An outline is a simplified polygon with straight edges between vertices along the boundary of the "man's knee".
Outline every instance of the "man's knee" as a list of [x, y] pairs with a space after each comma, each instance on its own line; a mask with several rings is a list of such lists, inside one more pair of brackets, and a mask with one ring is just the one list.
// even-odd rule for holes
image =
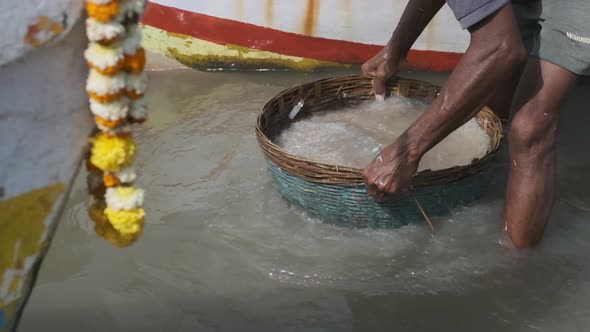
[[509, 138], [512, 150], [518, 153], [522, 153], [531, 154], [543, 157], [554, 150], [557, 133], [558, 116], [557, 112], [544, 109], [542, 102], [531, 101], [521, 110], [515, 115], [510, 126]]
[[525, 62], [527, 58], [526, 50], [524, 45], [520, 38], [515, 38], [513, 37], [503, 41], [497, 46], [497, 52], [500, 60], [504, 60], [506, 64], [512, 68], [518, 68], [522, 66]]

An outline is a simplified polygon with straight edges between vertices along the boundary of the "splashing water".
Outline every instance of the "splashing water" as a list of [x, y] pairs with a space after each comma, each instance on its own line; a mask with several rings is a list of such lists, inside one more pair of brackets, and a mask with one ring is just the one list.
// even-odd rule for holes
[[[339, 110], [319, 112], [294, 123], [278, 137], [276, 143], [291, 153], [302, 157], [327, 163], [361, 168], [366, 166], [383, 148], [392, 143], [421, 115], [428, 105], [424, 102], [396, 96], [380, 102], [369, 101]], [[480, 127], [474, 118], [455, 131], [426, 154], [421, 161], [419, 170], [432, 169], [440, 169], [469, 164], [473, 159], [485, 156], [490, 146], [490, 138]]]

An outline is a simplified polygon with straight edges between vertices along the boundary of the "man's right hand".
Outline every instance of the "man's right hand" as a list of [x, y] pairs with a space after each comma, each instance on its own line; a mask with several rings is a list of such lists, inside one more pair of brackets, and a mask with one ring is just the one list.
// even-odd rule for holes
[[370, 60], [363, 64], [362, 71], [364, 74], [374, 76], [373, 88], [376, 95], [376, 99], [384, 99], [386, 90], [386, 82], [397, 73], [399, 69], [400, 61], [404, 60], [410, 49], [420, 34], [423, 32], [427, 25], [445, 3], [445, 0], [413, 0], [408, 1], [403, 13], [389, 41], [383, 50]]
[[388, 43], [377, 55], [362, 65], [362, 73], [366, 75], [371, 75], [374, 77], [373, 84], [373, 88], [377, 100], [384, 100], [386, 91], [386, 82], [398, 72], [401, 58], [398, 51], [397, 51]]

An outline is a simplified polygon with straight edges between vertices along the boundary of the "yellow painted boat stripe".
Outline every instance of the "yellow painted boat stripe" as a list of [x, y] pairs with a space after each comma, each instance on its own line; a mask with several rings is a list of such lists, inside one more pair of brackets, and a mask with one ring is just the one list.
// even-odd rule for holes
[[229, 68], [244, 69], [257, 69], [261, 68], [276, 69], [290, 69], [302, 71], [308, 71], [320, 68], [341, 68], [350, 66], [333, 62], [310, 59], [300, 57], [284, 55], [268, 51], [258, 50], [232, 44], [221, 45], [182, 34], [171, 33], [148, 25], [142, 25], [143, 37], [143, 47], [150, 51], [170, 57], [190, 67], [202, 69]]
[[30, 274], [39, 254], [46, 244], [44, 236], [47, 226], [45, 222], [66, 187], [63, 183], [58, 183], [53, 185], [42, 187], [7, 200], [0, 201], [0, 332], [4, 331], [11, 325], [9, 321], [14, 318], [24, 291], [30, 280]]

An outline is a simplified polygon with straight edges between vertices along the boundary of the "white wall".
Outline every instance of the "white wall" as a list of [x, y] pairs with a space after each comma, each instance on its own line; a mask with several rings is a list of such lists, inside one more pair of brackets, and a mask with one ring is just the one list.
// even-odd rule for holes
[[[316, 9], [317, 21], [313, 35], [319, 37], [382, 45], [388, 40], [405, 7], [407, 0], [315, 0], [318, 4]], [[307, 11], [308, 1], [304, 0], [150, 0], [154, 3], [217, 17], [241, 21], [257, 25], [300, 34], [305, 32], [304, 23]], [[446, 51], [453, 52], [463, 52], [468, 44], [468, 33], [462, 30], [448, 7], [444, 6], [426, 30], [414, 45], [414, 49]]]

